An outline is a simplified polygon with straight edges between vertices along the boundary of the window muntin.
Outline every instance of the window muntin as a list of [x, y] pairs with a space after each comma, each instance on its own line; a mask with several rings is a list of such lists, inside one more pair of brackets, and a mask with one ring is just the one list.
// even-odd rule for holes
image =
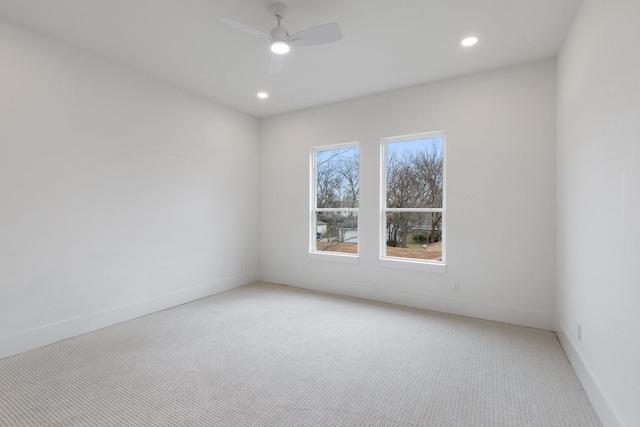
[[310, 252], [337, 255], [349, 255], [354, 256], [358, 254], [358, 222], [359, 200], [359, 148], [357, 144], [351, 143], [316, 148], [312, 150], [312, 181], [310, 247]]
[[445, 138], [443, 132], [437, 132], [382, 139], [382, 177], [381, 258], [384, 259], [444, 265], [445, 257], [444, 245], [445, 231]]

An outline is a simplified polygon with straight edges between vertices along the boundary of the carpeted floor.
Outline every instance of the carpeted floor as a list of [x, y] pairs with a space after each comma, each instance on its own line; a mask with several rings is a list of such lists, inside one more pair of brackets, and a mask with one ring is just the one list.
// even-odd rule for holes
[[0, 426], [445, 426], [554, 426], [601, 426], [555, 335], [551, 332], [316, 293], [288, 287], [257, 283], [15, 356], [0, 361]]

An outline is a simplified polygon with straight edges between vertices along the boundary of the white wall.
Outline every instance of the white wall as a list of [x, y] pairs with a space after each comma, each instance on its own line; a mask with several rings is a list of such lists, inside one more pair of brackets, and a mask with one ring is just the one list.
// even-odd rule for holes
[[[559, 56], [558, 80], [557, 217], [558, 286], [557, 329], [562, 342], [605, 425], [640, 426], [640, 418], [640, 262], [640, 53], [640, 3], [636, 0], [588, 0], [583, 6]], [[582, 340], [577, 340], [577, 324], [582, 324]]]
[[[261, 278], [268, 281], [553, 330], [555, 250], [555, 60], [546, 60], [505, 69], [394, 91], [263, 120], [261, 124], [261, 223], [260, 258]], [[445, 130], [447, 139], [447, 270], [445, 274], [421, 272], [380, 267], [378, 258], [379, 184], [380, 138], [439, 130]], [[311, 147], [359, 140], [361, 147], [360, 261], [357, 265], [311, 260], [308, 255], [309, 155]], [[461, 281], [461, 293], [453, 292], [453, 281]]]
[[0, 20], [0, 214], [0, 353], [1, 357], [257, 280], [257, 217], [258, 121], [156, 81]]

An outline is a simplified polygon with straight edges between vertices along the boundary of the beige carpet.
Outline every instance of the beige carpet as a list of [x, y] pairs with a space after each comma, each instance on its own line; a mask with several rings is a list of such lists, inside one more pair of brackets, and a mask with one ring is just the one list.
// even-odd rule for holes
[[584, 427], [601, 425], [554, 334], [538, 330], [315, 293], [287, 287], [258, 283], [55, 344], [0, 361], [0, 426], [461, 426], [569, 426]]

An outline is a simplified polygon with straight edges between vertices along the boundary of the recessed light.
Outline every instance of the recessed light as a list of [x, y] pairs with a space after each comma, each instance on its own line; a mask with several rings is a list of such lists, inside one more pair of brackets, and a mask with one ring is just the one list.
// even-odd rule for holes
[[258, 92], [257, 95], [258, 98], [263, 99], [267, 99], [269, 95], [265, 92]]
[[478, 41], [478, 38], [474, 36], [471, 36], [466, 38], [461, 41], [461, 45], [467, 47], [475, 45]]

